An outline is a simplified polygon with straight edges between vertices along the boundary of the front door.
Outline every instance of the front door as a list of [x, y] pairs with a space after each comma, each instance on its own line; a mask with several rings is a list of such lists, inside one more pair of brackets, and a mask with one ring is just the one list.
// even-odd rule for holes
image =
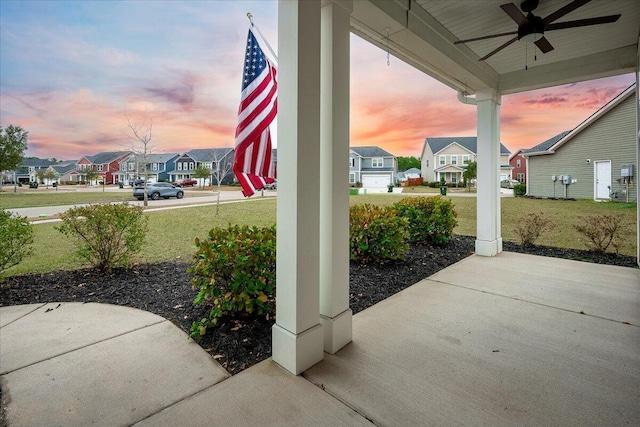
[[610, 198], [611, 180], [611, 161], [595, 161], [595, 200], [607, 200]]

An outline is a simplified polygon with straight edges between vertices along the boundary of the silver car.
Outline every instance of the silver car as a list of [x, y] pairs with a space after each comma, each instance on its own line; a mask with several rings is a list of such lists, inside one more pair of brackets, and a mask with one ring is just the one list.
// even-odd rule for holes
[[[174, 186], [173, 184], [164, 182], [160, 182], [158, 183], [148, 184], [147, 190], [148, 198], [153, 200], [157, 200], [161, 198], [167, 199], [171, 197], [175, 197], [179, 199], [183, 198], [184, 194], [182, 189]], [[144, 200], [144, 187], [136, 187], [133, 192], [133, 196], [140, 200]]]

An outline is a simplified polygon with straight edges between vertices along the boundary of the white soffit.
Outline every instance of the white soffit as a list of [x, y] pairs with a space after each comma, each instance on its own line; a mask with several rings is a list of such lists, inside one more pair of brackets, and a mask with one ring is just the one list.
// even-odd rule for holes
[[[487, 87], [493, 87], [506, 94], [578, 81], [632, 72], [636, 70], [638, 35], [640, 28], [640, 8], [638, 0], [594, 0], [559, 19], [556, 23], [617, 14], [623, 15], [617, 22], [586, 27], [550, 31], [544, 34], [555, 49], [545, 54], [538, 51], [534, 62], [534, 45], [521, 41], [517, 41], [485, 61], [477, 60], [514, 36], [504, 36], [492, 39], [455, 45], [453, 41], [518, 30], [517, 25], [499, 6], [510, 1], [503, 0], [369, 0], [354, 2], [354, 12], [352, 16], [352, 31], [382, 48], [387, 48], [386, 29], [389, 28], [389, 44], [392, 54], [455, 89], [468, 88], [470, 92]], [[543, 18], [571, 2], [571, 0], [541, 0], [534, 14]], [[519, 7], [522, 0], [515, 0], [514, 4]]]

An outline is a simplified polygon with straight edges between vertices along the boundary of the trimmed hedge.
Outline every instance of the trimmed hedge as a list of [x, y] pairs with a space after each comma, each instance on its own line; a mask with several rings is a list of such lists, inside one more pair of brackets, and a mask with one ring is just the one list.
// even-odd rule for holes
[[419, 197], [405, 198], [401, 200], [393, 205], [399, 216], [406, 218], [409, 226], [409, 240], [414, 243], [424, 243], [438, 245], [443, 245], [447, 243], [451, 240], [453, 234], [453, 230], [457, 224], [457, 214], [451, 201], [440, 196], [433, 197]]
[[195, 242], [197, 250], [193, 257], [193, 264], [186, 270], [191, 276], [191, 285], [200, 290], [193, 304], [206, 304], [212, 307], [208, 317], [192, 324], [191, 335], [195, 340], [201, 338], [206, 332], [207, 327], [217, 325], [217, 319], [226, 314], [254, 314], [263, 315], [273, 310], [276, 284], [276, 226], [266, 227], [230, 225], [225, 228], [217, 227], [210, 230], [208, 239], [201, 240], [196, 238]]
[[372, 262], [383, 263], [395, 260], [405, 260], [408, 248], [408, 220], [398, 215], [396, 209], [390, 206], [384, 207], [368, 204], [350, 206], [350, 259], [363, 264]]

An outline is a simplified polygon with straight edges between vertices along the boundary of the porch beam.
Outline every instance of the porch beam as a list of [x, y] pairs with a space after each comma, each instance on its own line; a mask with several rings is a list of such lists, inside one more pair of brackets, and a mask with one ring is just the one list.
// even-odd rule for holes
[[475, 244], [476, 254], [484, 256], [494, 256], [502, 252], [500, 194], [499, 178], [500, 168], [500, 125], [499, 121], [501, 97], [499, 93], [491, 88], [476, 92], [477, 114], [477, 238]]
[[351, 1], [324, 1], [321, 12], [321, 69], [320, 192], [320, 322], [323, 326], [324, 338], [324, 351], [333, 354], [352, 341], [352, 312], [349, 306], [349, 192], [347, 184], [349, 180], [349, 169], [347, 163], [349, 156], [350, 31], [350, 15], [353, 6]]
[[290, 372], [297, 375], [323, 359], [323, 335], [322, 326], [319, 322], [319, 274], [320, 174], [320, 5], [320, 0], [298, 1], [280, 0], [278, 6], [279, 97], [278, 128], [279, 183], [277, 203], [277, 275], [276, 322], [272, 329], [272, 359]]

